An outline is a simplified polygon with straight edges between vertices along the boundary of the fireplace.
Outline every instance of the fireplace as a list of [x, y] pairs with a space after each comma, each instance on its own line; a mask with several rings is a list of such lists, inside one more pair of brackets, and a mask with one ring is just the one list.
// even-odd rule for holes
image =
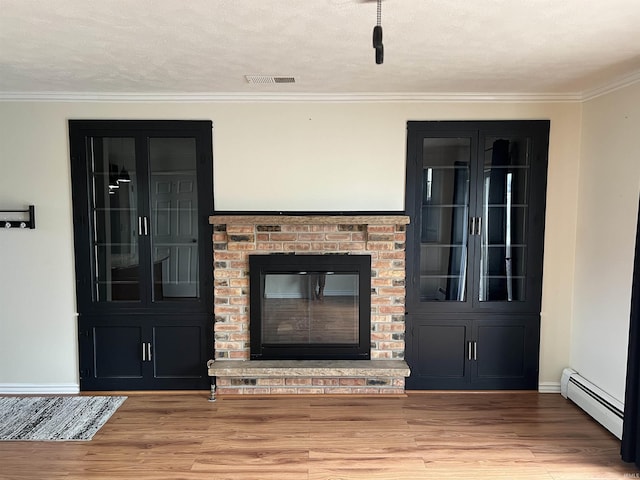
[[[214, 330], [214, 358], [210, 362], [208, 372], [219, 394], [404, 394], [404, 379], [410, 372], [404, 360], [405, 304], [405, 249], [407, 216], [390, 214], [353, 215], [217, 214], [208, 219], [213, 226], [215, 319]], [[306, 340], [301, 344], [308, 357], [300, 360], [297, 354], [281, 360], [252, 360], [255, 323], [250, 317], [256, 312], [249, 295], [263, 289], [257, 300], [274, 292], [258, 276], [256, 287], [251, 285], [251, 274], [250, 257], [299, 260], [306, 255], [324, 257], [323, 262], [350, 261], [362, 256], [371, 261], [366, 266], [367, 275], [353, 265], [345, 271], [322, 264], [295, 270], [299, 276], [306, 272], [325, 273], [324, 301], [340, 292], [330, 277], [339, 273], [358, 272], [358, 346], [349, 346], [350, 354], [361, 347], [371, 358], [357, 356], [347, 359], [328, 360], [309, 355], [317, 346]], [[279, 297], [309, 297], [311, 293], [303, 293], [303, 284], [299, 280], [298, 288]], [[311, 292], [312, 284], [317, 297], [319, 280], [309, 277], [304, 292]], [[312, 307], [320, 306], [321, 301], [307, 298]], [[368, 313], [367, 323], [360, 323], [360, 314]], [[339, 343], [340, 355], [348, 350]], [[281, 350], [281, 345], [276, 343], [274, 349]]]
[[370, 360], [371, 340], [371, 255], [323, 254], [311, 255], [299, 254], [249, 255], [250, 297], [250, 359], [255, 360], [304, 360], [317, 359], [346, 360]]

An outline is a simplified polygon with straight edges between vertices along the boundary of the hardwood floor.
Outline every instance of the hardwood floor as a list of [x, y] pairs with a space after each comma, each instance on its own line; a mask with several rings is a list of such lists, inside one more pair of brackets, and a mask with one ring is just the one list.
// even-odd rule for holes
[[135, 479], [142, 480], [217, 479], [337, 480], [344, 479], [549, 479], [560, 480], [640, 478], [635, 466], [620, 461], [618, 440], [559, 394], [514, 393], [412, 393], [405, 397], [227, 397], [208, 404], [205, 391], [194, 394], [132, 394], [91, 442], [0, 442], [0, 479]]

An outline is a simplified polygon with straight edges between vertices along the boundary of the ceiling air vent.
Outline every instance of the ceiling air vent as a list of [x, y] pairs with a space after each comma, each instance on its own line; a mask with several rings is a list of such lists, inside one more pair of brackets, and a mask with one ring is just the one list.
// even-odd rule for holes
[[245, 75], [246, 80], [250, 84], [269, 84], [292, 83], [296, 83], [295, 77], [289, 76], [278, 76], [256, 75]]

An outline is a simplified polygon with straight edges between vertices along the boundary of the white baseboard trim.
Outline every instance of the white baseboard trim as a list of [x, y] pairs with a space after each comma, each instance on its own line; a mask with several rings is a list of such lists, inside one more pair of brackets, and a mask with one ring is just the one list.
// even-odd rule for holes
[[560, 382], [541, 382], [539, 383], [538, 392], [541, 393], [560, 393], [561, 391], [561, 387]]
[[11, 394], [15, 395], [24, 394], [28, 395], [39, 394], [79, 394], [79, 385], [71, 383], [67, 384], [16, 384], [0, 383], [0, 394]]
[[[78, 394], [80, 390], [78, 384], [0, 384], [0, 394]], [[540, 382], [538, 389], [538, 393], [561, 393], [560, 383], [558, 382]]]

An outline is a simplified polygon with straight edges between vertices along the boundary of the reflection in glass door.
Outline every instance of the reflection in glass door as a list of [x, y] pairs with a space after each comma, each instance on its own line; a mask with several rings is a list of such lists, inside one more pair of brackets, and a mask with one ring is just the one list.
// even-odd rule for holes
[[138, 222], [138, 194], [136, 181], [135, 138], [88, 137], [87, 142], [90, 170], [91, 205], [90, 210], [93, 222], [92, 242], [91, 246], [94, 264], [93, 289], [94, 300], [98, 302], [140, 301], [140, 280]]
[[530, 163], [530, 139], [526, 137], [503, 137], [487, 137], [485, 141], [482, 186], [482, 202], [479, 300], [483, 302], [488, 301], [525, 301], [525, 293], [527, 242], [528, 205], [527, 201]]
[[471, 146], [471, 138], [425, 138], [423, 142], [422, 189], [420, 249], [420, 301], [466, 301], [468, 241], [469, 193]]
[[196, 138], [149, 138], [149, 184], [151, 212], [151, 235], [153, 258], [153, 269], [154, 301], [180, 300], [186, 298], [199, 298], [198, 224], [197, 220], [198, 204]]

